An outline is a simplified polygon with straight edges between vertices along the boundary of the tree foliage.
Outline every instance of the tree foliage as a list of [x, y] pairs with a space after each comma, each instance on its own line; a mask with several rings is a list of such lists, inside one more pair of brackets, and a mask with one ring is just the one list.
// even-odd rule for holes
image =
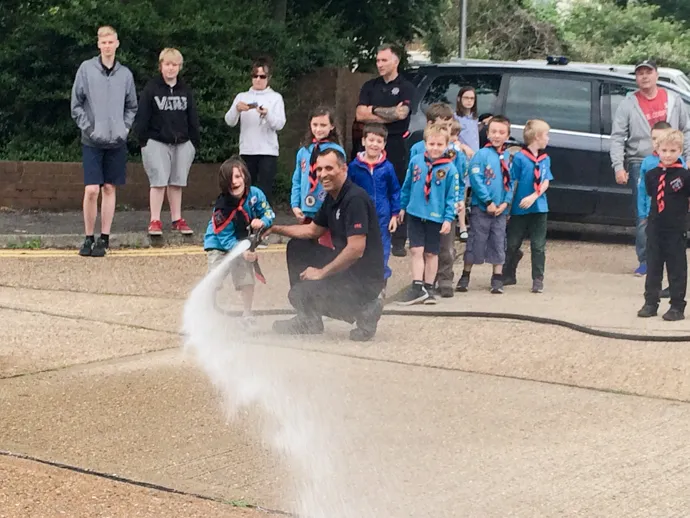
[[186, 59], [183, 74], [197, 95], [202, 127], [202, 144], [199, 158], [203, 161], [220, 161], [237, 150], [237, 133], [229, 131], [222, 118], [236, 94], [250, 87], [249, 69], [252, 59], [265, 55], [273, 58], [275, 65], [274, 86], [281, 91], [296, 78], [318, 67], [343, 64], [352, 53], [344, 31], [338, 20], [318, 9], [290, 19], [284, 24], [272, 21], [272, 5], [261, 1], [187, 0], [174, 2], [159, 0], [118, 1], [108, 0], [76, 0], [30, 1], [2, 0], [0, 28], [3, 44], [0, 48], [0, 146], [0, 156], [13, 159], [50, 160], [79, 160], [79, 134], [70, 117], [69, 100], [74, 75], [81, 61], [97, 54], [95, 30], [100, 25], [113, 25], [118, 31], [121, 44], [117, 59], [132, 69], [139, 92], [157, 70], [157, 57], [162, 47], [173, 46], [179, 48]]
[[659, 6], [630, 2], [626, 8], [617, 6], [612, 0], [594, 1], [576, 3], [566, 15], [558, 19], [560, 33], [572, 59], [582, 61], [621, 64], [631, 64], [650, 57], [655, 58], [660, 66], [669, 66], [686, 71], [690, 69], [690, 37], [681, 23], [667, 18], [659, 17]]
[[353, 61], [361, 71], [372, 67], [376, 49], [382, 42], [389, 42], [403, 46], [418, 36], [436, 28], [442, 0], [371, 0], [367, 1], [341, 0], [331, 0], [325, 3], [320, 0], [291, 0], [289, 4], [288, 20], [291, 14], [300, 18], [323, 7], [326, 13], [341, 20], [344, 27], [350, 28], [352, 33], [352, 42], [356, 51]]

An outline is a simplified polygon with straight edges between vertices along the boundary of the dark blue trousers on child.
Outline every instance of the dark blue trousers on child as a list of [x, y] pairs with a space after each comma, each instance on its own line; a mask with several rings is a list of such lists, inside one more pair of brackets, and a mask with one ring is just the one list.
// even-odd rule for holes
[[389, 220], [385, 222], [381, 219], [379, 219], [380, 232], [381, 234], [383, 248], [384, 270], [384, 281], [391, 277], [392, 271], [388, 265], [391, 249], [392, 236], [388, 229]]

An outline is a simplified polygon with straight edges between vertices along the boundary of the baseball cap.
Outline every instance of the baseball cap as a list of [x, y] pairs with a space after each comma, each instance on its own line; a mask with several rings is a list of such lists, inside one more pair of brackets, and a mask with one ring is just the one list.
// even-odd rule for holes
[[635, 72], [639, 70], [641, 68], [651, 68], [649, 69], [657, 70], [657, 66], [655, 61], [650, 59], [648, 59], [640, 62], [636, 64], [635, 68]]

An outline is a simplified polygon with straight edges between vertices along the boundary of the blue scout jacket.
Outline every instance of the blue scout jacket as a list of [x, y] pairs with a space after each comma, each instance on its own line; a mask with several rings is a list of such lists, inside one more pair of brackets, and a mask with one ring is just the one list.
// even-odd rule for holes
[[[307, 147], [300, 148], [296, 157], [296, 164], [292, 178], [291, 201], [291, 208], [300, 208], [306, 217], [313, 217], [318, 211], [327, 194], [322, 188], [321, 184], [314, 178], [310, 179], [310, 160], [315, 144], [314, 142]], [[319, 144], [321, 149], [328, 149], [332, 148], [337, 150], [346, 156], [344, 149], [336, 143], [328, 142], [323, 142]]]
[[391, 218], [400, 212], [400, 198], [401, 188], [393, 166], [386, 158], [385, 151], [376, 163], [371, 164], [365, 161], [365, 153], [358, 154], [348, 167], [348, 175], [354, 183], [363, 188], [369, 195], [374, 202], [378, 218], [381, 225], [385, 224], [387, 226]]
[[[259, 219], [264, 223], [264, 227], [267, 228], [271, 226], [275, 218], [275, 214], [268, 202], [263, 192], [257, 187], [251, 186], [248, 194], [243, 201], [242, 208], [248, 217], [250, 223], [254, 219]], [[239, 240], [236, 231], [235, 226], [232, 221], [217, 232], [214, 228], [214, 222], [213, 217], [209, 222], [204, 238], [204, 249], [207, 250], [213, 249], [225, 251], [229, 251], [236, 246]], [[232, 216], [228, 219], [233, 220]]]
[[500, 154], [490, 145], [481, 149], [473, 156], [469, 166], [469, 177], [472, 190], [472, 206], [478, 206], [483, 212], [492, 201], [497, 206], [503, 203], [511, 204], [513, 197], [513, 183], [510, 177], [510, 171], [508, 163], [508, 154], [505, 150]]
[[523, 209], [519, 207], [519, 202], [524, 198], [535, 193], [538, 185], [544, 180], [553, 181], [553, 176], [551, 170], [551, 164], [550, 157], [542, 151], [536, 157], [527, 149], [525, 148], [514, 155], [510, 172], [512, 181], [516, 184], [514, 197], [515, 201], [511, 208], [511, 215], [523, 215], [533, 213], [546, 213], [549, 211], [548, 207], [547, 194], [544, 193], [538, 197], [532, 206], [527, 209]]
[[[641, 164], [637, 188], [637, 201], [636, 199], [638, 219], [639, 220], [647, 219], [651, 209], [651, 198], [647, 192], [645, 177], [647, 172], [659, 166], [660, 162], [660, 157], [655, 153], [646, 157]], [[685, 159], [681, 156], [680, 160], [683, 166], [686, 167]]]
[[[459, 174], [459, 179], [458, 184], [459, 188], [457, 192], [458, 197], [456, 201], [463, 201], [465, 186], [465, 177], [467, 170], [467, 158], [464, 153], [451, 144], [446, 151], [446, 154], [453, 159], [453, 162]], [[423, 155], [425, 152], [425, 143], [423, 140], [413, 145], [410, 151], [410, 158], [420, 154]]]
[[459, 174], [451, 158], [445, 156], [433, 161], [424, 154], [416, 154], [410, 161], [401, 194], [401, 208], [409, 214], [419, 218], [439, 223], [446, 221], [452, 222], [455, 218], [455, 203], [458, 198], [459, 182]]

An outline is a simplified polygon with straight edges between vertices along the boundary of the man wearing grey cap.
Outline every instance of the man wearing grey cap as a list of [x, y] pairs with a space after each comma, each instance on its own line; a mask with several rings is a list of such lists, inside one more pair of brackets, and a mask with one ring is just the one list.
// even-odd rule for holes
[[636, 219], [636, 250], [639, 266], [634, 273], [639, 276], [646, 276], [646, 224], [637, 217], [636, 201], [641, 162], [653, 152], [651, 129], [657, 122], [666, 121], [675, 129], [681, 130], [684, 135], [684, 154], [686, 160], [690, 159], [690, 122], [685, 104], [678, 94], [657, 85], [658, 75], [656, 63], [651, 60], [644, 60], [635, 66], [635, 76], [639, 90], [629, 95], [620, 103], [613, 120], [610, 149], [610, 155], [617, 183], [623, 185], [630, 183], [633, 191], [632, 204]]

